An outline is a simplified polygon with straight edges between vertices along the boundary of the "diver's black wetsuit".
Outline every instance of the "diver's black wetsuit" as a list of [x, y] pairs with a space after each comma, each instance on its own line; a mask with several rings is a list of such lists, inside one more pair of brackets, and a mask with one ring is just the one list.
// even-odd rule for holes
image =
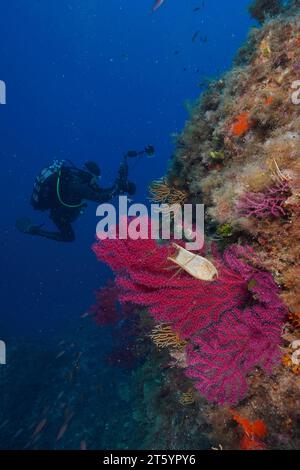
[[63, 242], [72, 242], [75, 238], [75, 234], [71, 224], [76, 220], [86, 205], [84, 200], [102, 203], [109, 201], [116, 195], [127, 191], [128, 182], [121, 178], [119, 173], [119, 177], [112, 188], [102, 189], [91, 173], [74, 167], [62, 167], [59, 188], [59, 197], [57, 189], [57, 174], [53, 174], [45, 183], [42, 189], [41, 199], [38, 207], [33, 206], [38, 210], [50, 210], [50, 217], [58, 229], [58, 232], [43, 230], [42, 226], [30, 226], [27, 233]]

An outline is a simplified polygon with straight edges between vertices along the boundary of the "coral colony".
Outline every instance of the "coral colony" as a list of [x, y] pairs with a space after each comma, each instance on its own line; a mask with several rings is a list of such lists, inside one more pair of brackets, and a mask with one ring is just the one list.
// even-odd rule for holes
[[299, 112], [300, 68], [300, 0], [255, 0], [250, 7], [250, 12], [260, 25], [251, 30], [247, 41], [237, 54], [234, 67], [223, 78], [211, 82], [194, 109], [182, 133], [177, 136], [177, 149], [167, 176], [149, 186], [153, 202], [167, 204], [204, 203], [206, 215], [206, 245], [199, 250], [182, 251], [183, 242], [142, 239], [133, 240], [120, 238], [99, 240], [92, 246], [98, 260], [107, 264], [113, 271], [121, 305], [129, 303], [139, 308], [142, 325], [140, 336], [145, 326], [145, 334], [159, 353], [164, 365], [160, 369], [169, 390], [177, 390], [177, 406], [192, 406], [200, 421], [204, 416], [213, 429], [211, 436], [215, 441], [217, 449], [235, 446], [242, 449], [289, 448], [291, 442], [299, 446], [300, 439], [296, 432], [300, 397], [300, 386], [296, 379], [300, 372], [300, 118]]
[[90, 314], [94, 316], [94, 320], [98, 326], [102, 326], [113, 325], [118, 323], [122, 318], [118, 304], [119, 291], [115, 284], [114, 284], [112, 280], [108, 281], [106, 286], [98, 290], [95, 295], [96, 299], [96, 303], [92, 306], [90, 310]]
[[253, 216], [262, 219], [269, 217], [277, 218], [287, 215], [287, 207], [285, 207], [285, 203], [291, 194], [288, 182], [284, 181], [269, 188], [261, 192], [246, 192], [238, 202], [237, 207], [239, 214], [243, 217], [248, 217]]
[[129, 302], [146, 308], [157, 324], [166, 322], [179, 337], [187, 342], [187, 375], [196, 379], [196, 386], [208, 399], [222, 403], [234, 403], [245, 396], [247, 389], [246, 376], [258, 364], [269, 372], [273, 364], [280, 361], [281, 328], [287, 312], [278, 296], [278, 289], [270, 274], [256, 269], [242, 259], [251, 260], [254, 255], [250, 250], [235, 245], [229, 246], [222, 257], [216, 252], [214, 258], [219, 274], [217, 279], [211, 282], [195, 279], [184, 271], [175, 276], [170, 257], [172, 249], [170, 245], [160, 246], [153, 240], [111, 240], [107, 239], [95, 244], [94, 249], [98, 259], [109, 264], [116, 274], [116, 282], [121, 292], [119, 298], [121, 302]]

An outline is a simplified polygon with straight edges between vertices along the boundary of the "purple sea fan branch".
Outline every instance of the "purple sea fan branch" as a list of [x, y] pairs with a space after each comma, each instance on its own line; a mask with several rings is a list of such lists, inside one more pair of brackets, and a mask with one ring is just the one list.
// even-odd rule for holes
[[291, 192], [288, 181], [282, 181], [262, 192], [246, 192], [238, 202], [237, 205], [237, 212], [240, 217], [249, 217], [253, 216], [261, 219], [269, 217], [278, 218], [287, 215], [287, 211], [284, 205], [286, 201], [291, 194]]
[[188, 367], [186, 372], [187, 376], [196, 380], [195, 386], [208, 400], [220, 404], [235, 404], [245, 397], [248, 388], [247, 376], [255, 366], [259, 366], [269, 373], [274, 365], [279, 362], [281, 354], [279, 347], [281, 340], [281, 330], [285, 313], [284, 307], [278, 311], [265, 308], [261, 306], [247, 307], [244, 311], [237, 309], [226, 313], [218, 324], [199, 332], [193, 339], [193, 343], [187, 349], [187, 357]]

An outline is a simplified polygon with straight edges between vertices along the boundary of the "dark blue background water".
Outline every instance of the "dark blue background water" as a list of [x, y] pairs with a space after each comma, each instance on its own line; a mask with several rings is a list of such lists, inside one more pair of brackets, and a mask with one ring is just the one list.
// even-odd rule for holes
[[[94, 204], [90, 204], [89, 209], [76, 224], [77, 241], [69, 245], [20, 235], [14, 227], [16, 217], [29, 216], [37, 222], [47, 221], [46, 214], [33, 212], [28, 203], [34, 178], [38, 171], [54, 158], [70, 158], [79, 166], [87, 159], [97, 160], [103, 169], [102, 185], [110, 185], [115, 177], [121, 157], [129, 149], [140, 149], [151, 142], [157, 150], [155, 159], [144, 159], [130, 174], [138, 185], [137, 202], [146, 200], [148, 182], [163, 175], [173, 151], [171, 134], [181, 131], [187, 116], [183, 104], [186, 99], [194, 100], [199, 94], [199, 83], [206, 77], [215, 77], [230, 67], [233, 56], [245, 38], [250, 24], [246, 8], [250, 0], [206, 0], [200, 11], [193, 12], [194, 8], [203, 4], [203, 0], [165, 0], [165, 4], [154, 14], [150, 13], [152, 0], [2, 0], [0, 4], [0, 79], [7, 83], [7, 106], [0, 106], [1, 207], [0, 234], [1, 258], [0, 270], [1, 282], [0, 335], [4, 340], [7, 335], [34, 335], [38, 332], [50, 334], [64, 325], [65, 321], [82, 313], [92, 301], [94, 289], [102, 284], [106, 269], [96, 262], [90, 248], [94, 237], [96, 221]], [[198, 40], [193, 44], [192, 35], [200, 29]], [[207, 44], [201, 43], [200, 36], [208, 36]]]

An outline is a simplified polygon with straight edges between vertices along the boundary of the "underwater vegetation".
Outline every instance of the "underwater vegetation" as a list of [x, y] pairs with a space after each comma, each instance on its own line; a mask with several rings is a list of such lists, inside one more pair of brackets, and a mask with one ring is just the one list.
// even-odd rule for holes
[[[292, 102], [293, 83], [299, 79], [300, 68], [299, 27], [299, 7], [297, 2], [289, 2], [289, 9], [286, 5], [283, 13], [264, 23], [262, 28], [253, 30], [250, 35], [253, 52], [252, 59], [242, 66], [235, 67], [220, 80], [211, 83], [209, 89], [196, 105], [182, 134], [177, 137], [178, 146], [174, 161], [169, 171], [168, 180], [177, 179], [185, 182], [189, 200], [205, 202], [208, 228], [221, 234], [227, 226], [228, 242], [240, 238], [243, 242], [251, 240], [251, 246], [260, 257], [261, 267], [269, 271], [282, 289], [281, 296], [292, 313], [300, 310], [299, 286], [295, 280], [299, 272], [300, 256], [299, 229], [300, 161], [299, 107]], [[217, 161], [210, 156], [217, 152], [224, 157]], [[262, 2], [256, 2], [257, 8]], [[272, 4], [276, 2], [263, 2]]]
[[195, 445], [194, 436], [201, 431], [216, 448], [252, 450], [298, 448], [300, 444], [300, 283], [300, 123], [299, 106], [293, 96], [295, 85], [300, 78], [300, 1], [256, 0], [250, 6], [251, 15], [260, 23], [260, 28], [253, 28], [245, 45], [238, 53], [234, 67], [220, 79], [211, 82], [194, 106], [182, 133], [176, 137], [176, 153], [167, 174], [150, 186], [150, 197], [153, 202], [170, 204], [205, 203], [207, 245], [200, 251], [189, 255], [197, 261], [204, 260], [216, 270], [216, 275], [206, 278], [173, 263], [181, 246], [149, 240], [103, 240], [95, 243], [93, 249], [98, 259], [110, 266], [115, 275], [121, 305], [135, 305], [138, 312], [138, 336], [152, 340], [141, 367], [132, 372], [136, 382], [148, 376], [148, 388], [143, 390], [145, 408], [153, 426], [153, 435], [158, 436], [164, 431], [169, 448], [175, 448], [179, 431], [174, 423], [184, 408], [189, 428], [184, 438]]
[[111, 448], [112, 442], [115, 448], [138, 448], [145, 432], [137, 422], [132, 420], [131, 395], [135, 400], [135, 407], [142, 407], [142, 399], [130, 392], [130, 381], [124, 370], [112, 368], [104, 359], [104, 355], [109, 349], [109, 337], [99, 335], [99, 330], [89, 321], [89, 317], [84, 317], [70, 327], [68, 333], [64, 330], [56, 335], [45, 335], [42, 341], [35, 338], [32, 342], [27, 339], [10, 342], [10, 366], [1, 370], [0, 375], [2, 387], [2, 404], [0, 408], [0, 448], [4, 450], [11, 449], [20, 450], [24, 449], [74, 450]]
[[[221, 256], [213, 246], [213, 260], [218, 272], [217, 278], [209, 282], [196, 279], [184, 271], [175, 273], [171, 260], [172, 244], [159, 245], [155, 240], [135, 240], [118, 238], [102, 240], [94, 245], [94, 250], [99, 260], [105, 262], [113, 269], [120, 292], [119, 299], [123, 304], [127, 302], [141, 307], [145, 307], [157, 325], [153, 339], [158, 345], [167, 344], [170, 349], [175, 342], [178, 350], [182, 341], [186, 341], [185, 353], [186, 375], [194, 379], [196, 388], [211, 401], [219, 403], [236, 403], [244, 397], [247, 391], [247, 375], [255, 366], [260, 365], [265, 371], [270, 372], [273, 365], [280, 362], [281, 331], [287, 312], [279, 296], [279, 291], [270, 274], [254, 267], [255, 256], [250, 248], [231, 244]], [[176, 340], [172, 337], [171, 332], [178, 334]]]
[[[283, 308], [272, 312], [269, 308], [273, 303], [264, 304], [270, 315], [269, 319], [263, 316], [261, 326], [255, 303], [261, 303], [262, 296], [254, 294], [254, 300], [245, 300], [243, 317], [232, 312], [221, 316], [220, 321], [208, 326], [197, 338], [196, 351], [192, 351], [195, 368], [192, 375], [195, 380], [198, 373], [206, 382], [198, 381], [199, 392], [221, 403], [218, 386], [212, 381], [214, 374], [222, 381], [224, 376], [236, 391], [237, 413], [256, 422], [258, 413], [268, 425], [268, 448], [297, 448], [300, 442], [299, 419], [300, 388], [297, 379], [299, 373], [300, 253], [300, 122], [298, 101], [293, 98], [293, 91], [300, 76], [300, 44], [299, 1], [286, 2], [258, 0], [251, 3], [250, 12], [263, 26], [251, 30], [247, 43], [239, 52], [233, 68], [219, 80], [213, 81], [194, 107], [182, 133], [177, 136], [177, 151], [167, 176], [168, 181], [181, 181], [189, 201], [206, 203], [206, 231], [218, 241], [224, 256], [235, 245], [248, 249], [254, 256], [251, 263], [260, 275], [270, 276], [275, 287], [266, 291], [275, 293]], [[219, 407], [207, 411], [207, 417], [213, 428], [212, 437], [224, 447], [253, 448], [245, 442], [235, 440], [226, 408]], [[236, 363], [230, 370], [230, 355], [241, 357], [240, 347], [246, 353], [245, 368], [251, 361], [251, 352], [259, 356], [273, 358], [275, 363], [281, 356], [281, 364], [273, 368], [271, 376], [263, 375], [264, 361], [260, 363], [260, 371], [254, 366], [246, 375]], [[251, 389], [245, 392], [235, 383], [242, 384], [241, 372]], [[271, 350], [263, 342], [271, 337], [278, 347]], [[228, 340], [228, 354], [218, 347]], [[252, 338], [250, 323], [256, 320]], [[230, 437], [224, 439], [224, 433], [229, 431]], [[229, 260], [228, 268], [235, 265]]]
[[262, 24], [267, 20], [279, 15], [279, 14], [287, 12], [294, 6], [299, 6], [299, 0], [253, 0], [249, 7], [249, 12], [252, 17]]
[[187, 343], [187, 342], [181, 339], [178, 333], [174, 332], [172, 328], [168, 324], [164, 324], [160, 323], [155, 326], [152, 331], [150, 336], [154, 343], [158, 349], [165, 349], [165, 348], [173, 350], [178, 350], [183, 352]]
[[263, 23], [268, 17], [272, 17], [277, 15], [282, 12], [283, 8], [283, 2], [280, 0], [254, 0], [249, 7], [249, 11], [252, 17], [261, 23]]
[[183, 205], [187, 200], [187, 193], [183, 190], [180, 189], [173, 186], [164, 178], [157, 181], [153, 181], [149, 188], [151, 199], [154, 203], [174, 205], [172, 204], [178, 204]]
[[111, 336], [113, 340], [113, 347], [111, 351], [105, 355], [105, 360], [109, 365], [118, 367], [126, 370], [130, 370], [143, 360], [145, 344], [139, 345], [137, 341], [140, 335], [140, 331], [139, 316], [134, 305], [129, 303], [121, 305], [119, 301], [120, 291], [119, 287], [112, 280], [108, 280], [105, 286], [97, 290], [95, 294], [95, 304], [91, 306], [88, 312], [97, 326], [110, 328]]
[[91, 307], [89, 312], [93, 317], [94, 320], [97, 325], [102, 326], [114, 325], [118, 323], [122, 318], [120, 310], [118, 307], [118, 303], [119, 291], [118, 289], [112, 280], [109, 280], [105, 286], [96, 291], [95, 296], [96, 303]]
[[288, 215], [288, 209], [285, 204], [291, 194], [288, 181], [283, 181], [272, 186], [261, 192], [247, 192], [239, 199], [237, 206], [238, 215], [242, 217], [251, 217], [251, 216], [262, 219], [270, 217], [276, 218]]

